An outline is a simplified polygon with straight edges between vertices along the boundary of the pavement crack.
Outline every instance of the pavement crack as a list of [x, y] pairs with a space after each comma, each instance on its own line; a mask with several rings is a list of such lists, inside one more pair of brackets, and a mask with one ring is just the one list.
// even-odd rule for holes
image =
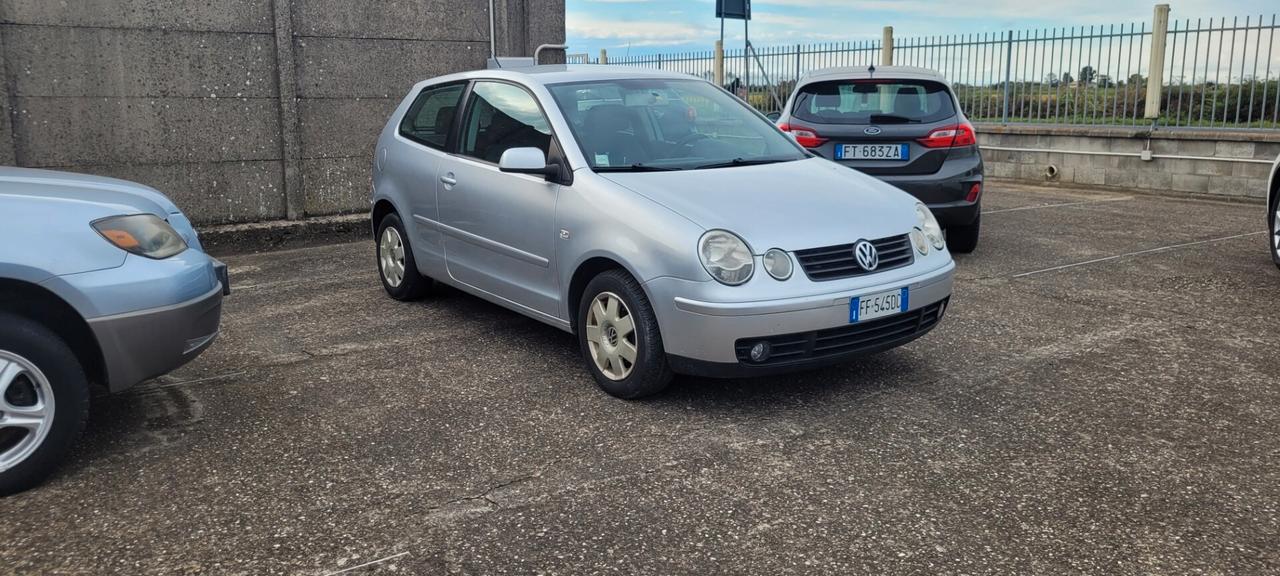
[[[559, 460], [551, 460], [533, 472], [512, 478], [493, 485], [485, 489], [479, 494], [458, 497], [429, 508], [429, 514], [436, 516], [444, 516], [449, 517], [471, 513], [487, 514], [502, 508], [502, 504], [494, 498], [495, 493], [511, 487], [541, 478]], [[478, 509], [468, 506], [466, 504], [483, 502]]]

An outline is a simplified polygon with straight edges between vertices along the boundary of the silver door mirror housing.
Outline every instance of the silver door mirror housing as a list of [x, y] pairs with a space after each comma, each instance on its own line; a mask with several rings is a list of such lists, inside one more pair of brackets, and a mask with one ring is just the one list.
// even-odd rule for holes
[[559, 166], [548, 164], [546, 156], [540, 149], [532, 147], [509, 148], [502, 155], [499, 161], [499, 169], [503, 172], [525, 174], [532, 174], [548, 176], [558, 174]]

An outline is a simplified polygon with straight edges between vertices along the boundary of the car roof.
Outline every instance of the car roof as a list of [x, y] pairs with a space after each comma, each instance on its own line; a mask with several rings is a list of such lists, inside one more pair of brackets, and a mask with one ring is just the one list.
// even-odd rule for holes
[[419, 83], [418, 87], [460, 80], [485, 79], [505, 79], [533, 85], [547, 85], [570, 82], [647, 78], [656, 79], [700, 79], [692, 75], [633, 67], [583, 64], [584, 65], [546, 65], [499, 68], [469, 71], [430, 79]]
[[807, 72], [801, 77], [801, 82], [808, 82], [841, 79], [867, 79], [871, 78], [884, 79], [897, 79], [930, 80], [946, 83], [945, 76], [931, 69], [909, 66], [875, 66], [873, 72], [871, 66], [847, 66], [827, 68]]

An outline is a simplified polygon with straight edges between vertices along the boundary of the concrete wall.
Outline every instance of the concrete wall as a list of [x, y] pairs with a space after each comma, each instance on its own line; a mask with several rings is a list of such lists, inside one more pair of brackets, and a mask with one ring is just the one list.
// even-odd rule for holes
[[[403, 0], [398, 2], [331, 0], [0, 0], [0, 107], [0, 163], [101, 174], [140, 181], [166, 192], [199, 223], [243, 222], [367, 210], [369, 171], [375, 138], [391, 110], [414, 82], [436, 75], [483, 67], [489, 51], [488, 0]], [[564, 42], [564, 0], [496, 0], [498, 50], [501, 55], [530, 55], [537, 44]]]
[[[1032, 182], [1084, 185], [1092, 187], [1264, 198], [1272, 162], [1280, 155], [1280, 131], [1160, 130], [1153, 132], [1135, 128], [977, 125], [978, 139], [982, 147], [987, 176]], [[1147, 162], [1138, 157], [1037, 152], [1028, 150], [1065, 150], [1098, 153], [1140, 154], [1149, 140], [1154, 159]], [[1217, 160], [1164, 158], [1160, 156], [1185, 156], [1205, 158], [1261, 160], [1266, 162], [1240, 162]], [[1057, 166], [1058, 176], [1049, 179], [1045, 173], [1048, 165]], [[1013, 152], [999, 148], [1021, 149]]]

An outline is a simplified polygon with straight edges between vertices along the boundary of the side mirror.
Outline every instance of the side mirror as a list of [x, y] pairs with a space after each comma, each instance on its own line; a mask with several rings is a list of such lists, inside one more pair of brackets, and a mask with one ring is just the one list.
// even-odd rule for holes
[[769, 112], [766, 116], [769, 120], [776, 123], [780, 119], [781, 115], [777, 110], [773, 112]]
[[560, 172], [560, 166], [548, 163], [545, 155], [539, 148], [529, 147], [507, 149], [502, 155], [499, 162], [499, 168], [501, 172], [549, 176], [558, 176]]

